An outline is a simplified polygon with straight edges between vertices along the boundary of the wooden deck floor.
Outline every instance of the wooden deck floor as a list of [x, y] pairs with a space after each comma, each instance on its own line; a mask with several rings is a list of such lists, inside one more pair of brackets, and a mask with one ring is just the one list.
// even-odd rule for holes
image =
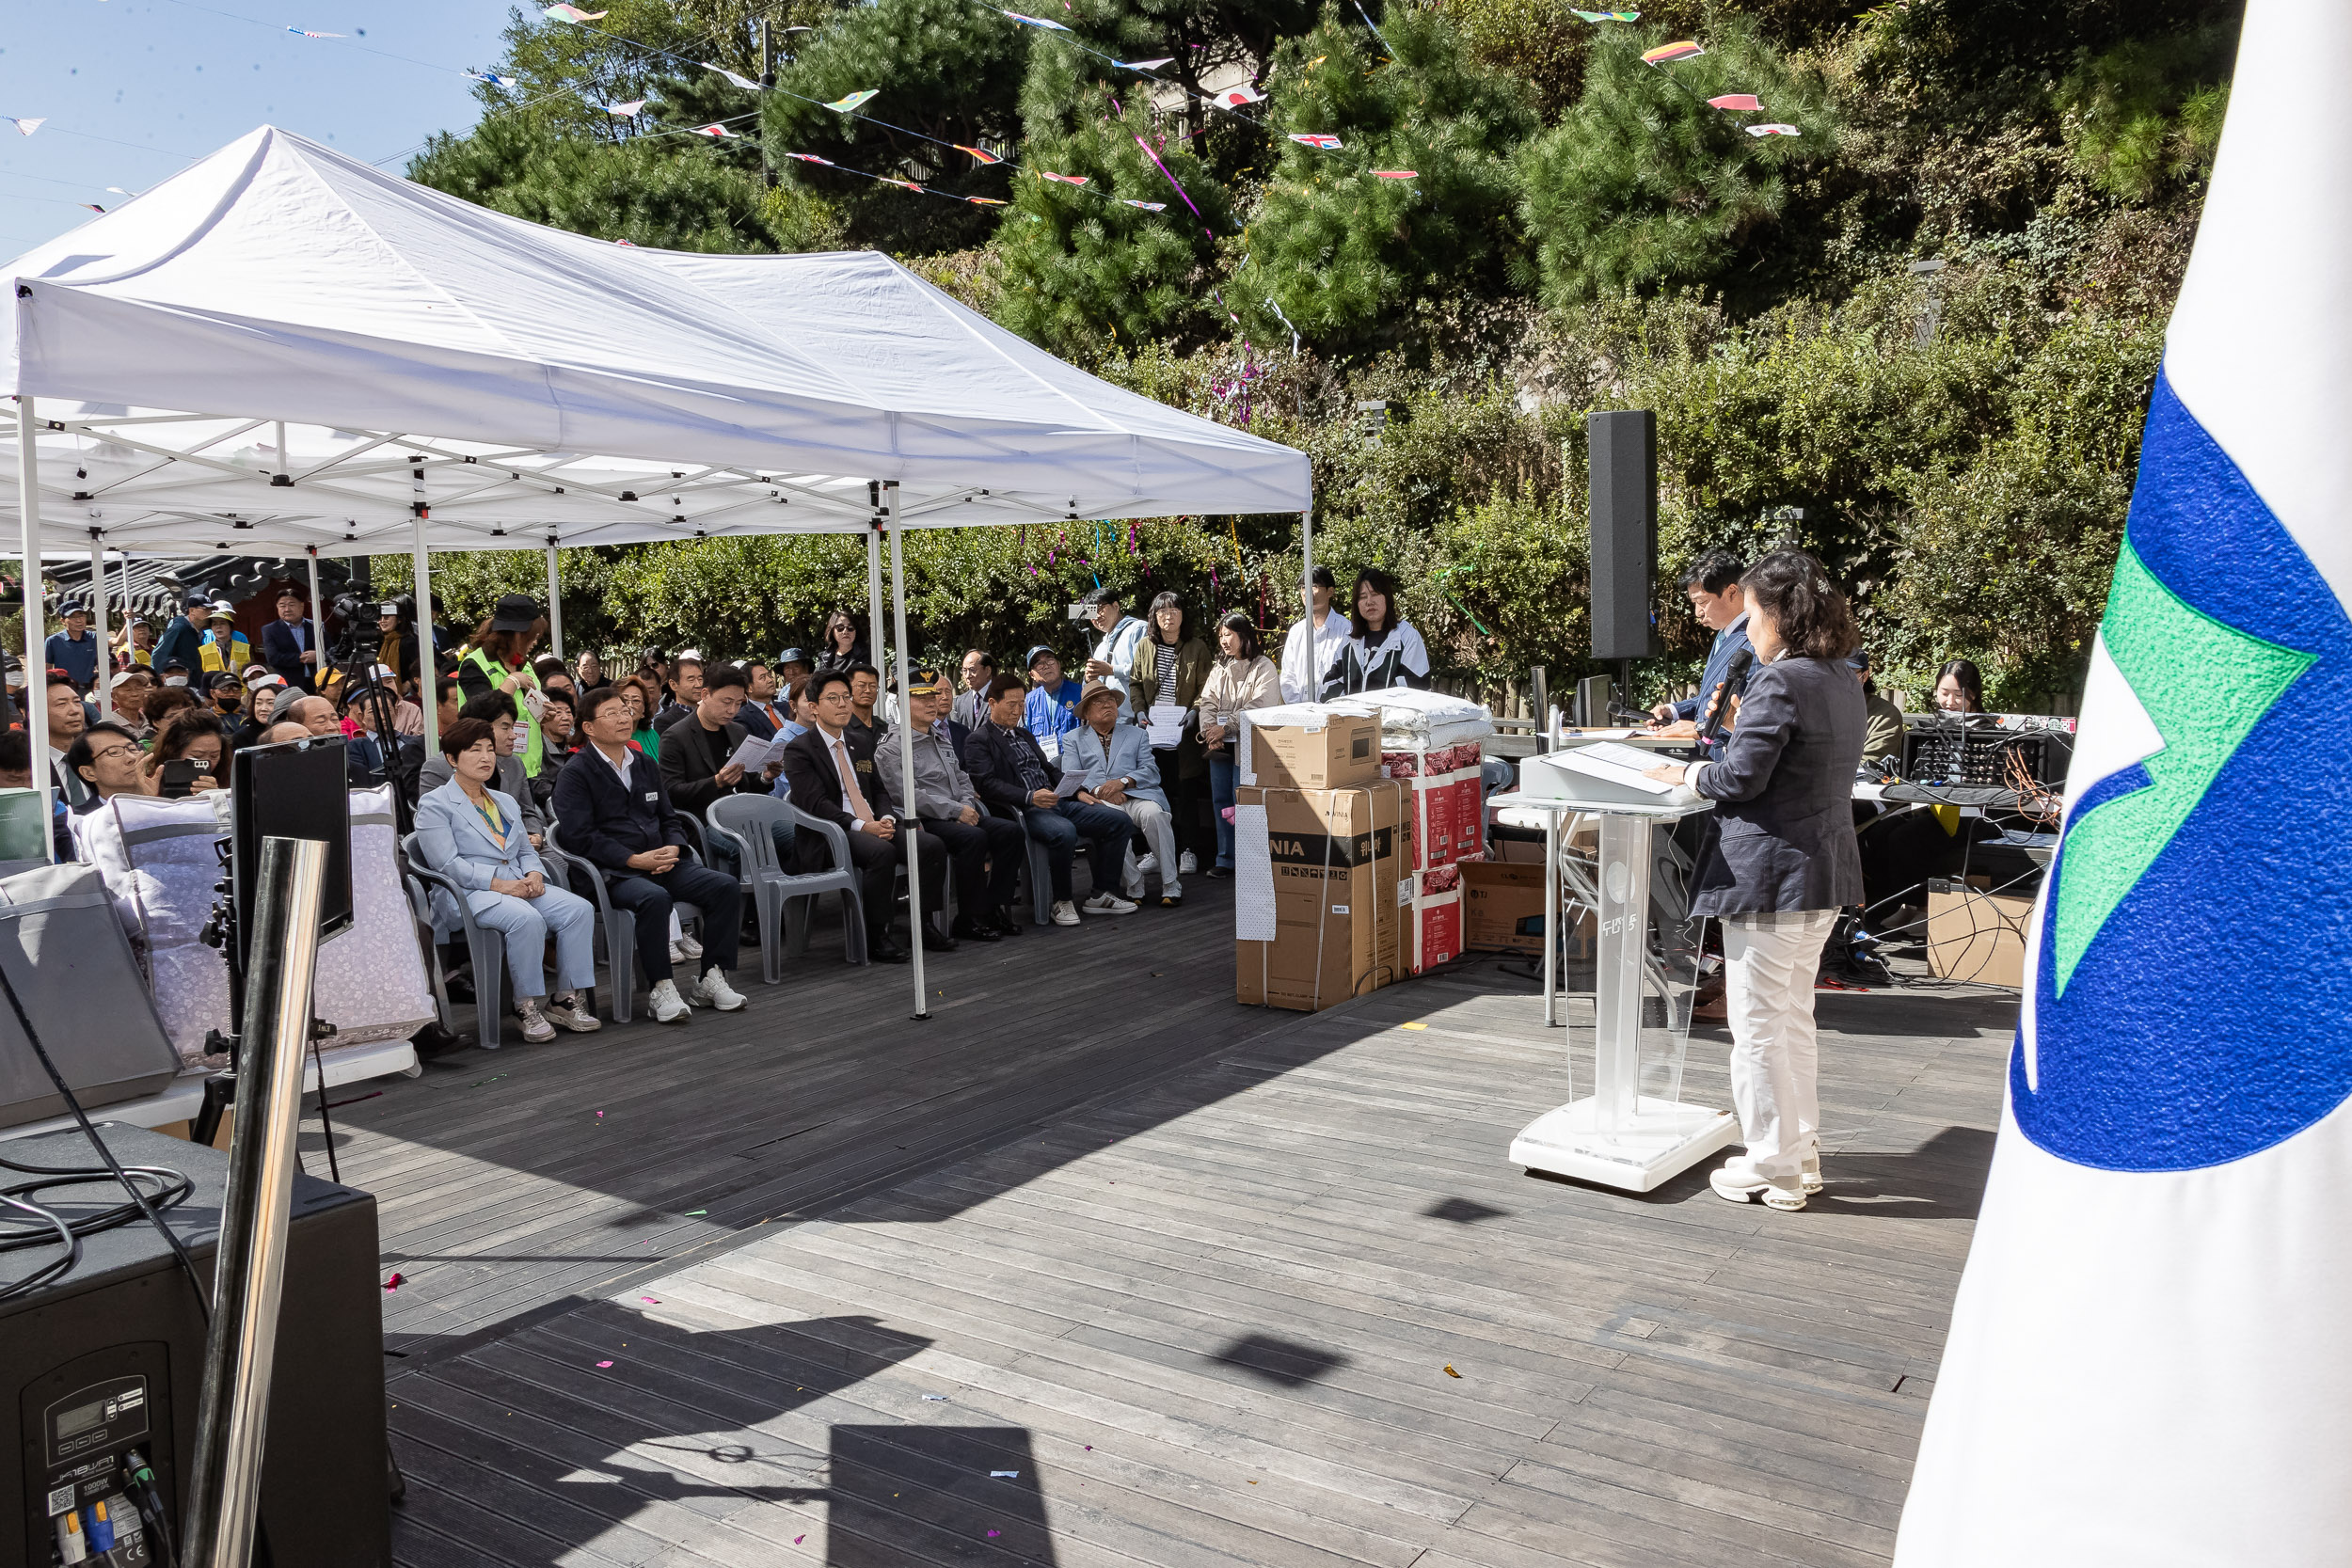
[[[1484, 963], [1304, 1019], [1232, 1004], [1225, 888], [1200, 882], [1188, 907], [966, 950], [933, 967], [933, 1021], [908, 1021], [903, 972], [851, 972], [818, 958], [787, 989], [754, 988], [748, 1015], [457, 1057], [340, 1114], [342, 1175], [381, 1196], [387, 1269], [405, 1277], [385, 1300], [396, 1449], [411, 1485], [394, 1540], [404, 1565], [1374, 1564], [1423, 1568], [1884, 1562], [1989, 1152], [2014, 999], [1967, 990], [1821, 996], [1828, 1193], [1799, 1216], [1721, 1203], [1695, 1172], [1645, 1197], [1524, 1175], [1502, 1162], [1509, 1134], [1563, 1097], [1562, 1031], [1543, 1031], [1533, 987]], [[1726, 1104], [1721, 1035], [1694, 1038], [1688, 1098]]]

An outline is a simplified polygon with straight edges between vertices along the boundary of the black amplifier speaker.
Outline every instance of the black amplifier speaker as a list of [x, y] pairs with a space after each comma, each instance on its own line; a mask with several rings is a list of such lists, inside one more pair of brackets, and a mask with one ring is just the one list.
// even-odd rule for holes
[[1592, 657], [1600, 660], [1645, 658], [1658, 654], [1654, 620], [1657, 547], [1657, 491], [1656, 415], [1651, 410], [1588, 413], [1588, 455]]
[[[143, 1219], [87, 1237], [81, 1263], [68, 1275], [0, 1307], [0, 1565], [145, 1568], [168, 1562], [147, 1522], [159, 1505], [176, 1540], [183, 1528], [203, 1368], [205, 1327], [189, 1283], [155, 1229]], [[294, 1184], [260, 1495], [261, 1521], [272, 1568], [384, 1568], [389, 1561], [389, 1497], [376, 1217], [373, 1196], [298, 1175]], [[209, 1288], [228, 1162], [218, 1151], [135, 1128], [101, 1123], [99, 1131], [122, 1165], [175, 1168], [194, 1180], [193, 1196], [166, 1214]], [[52, 1168], [96, 1166], [97, 1155], [79, 1132], [0, 1141], [0, 1160]], [[40, 1193], [34, 1200], [69, 1219], [117, 1206], [124, 1195], [109, 1179]], [[0, 1287], [29, 1276], [56, 1255], [56, 1248], [0, 1251]], [[141, 1472], [151, 1475], [149, 1515], [142, 1513]], [[32, 1179], [0, 1168], [0, 1186]]]

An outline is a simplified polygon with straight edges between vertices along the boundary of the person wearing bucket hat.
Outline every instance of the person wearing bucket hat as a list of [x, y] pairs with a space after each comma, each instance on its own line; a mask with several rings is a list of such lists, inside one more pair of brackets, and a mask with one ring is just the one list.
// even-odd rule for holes
[[[1104, 681], [1089, 681], [1078, 703], [1080, 724], [1069, 737], [1066, 752], [1067, 770], [1085, 773], [1085, 791], [1103, 804], [1123, 812], [1145, 835], [1161, 873], [1161, 906], [1174, 909], [1182, 904], [1183, 889], [1172, 818], [1160, 765], [1165, 753], [1155, 753], [1143, 728], [1120, 722], [1120, 694]], [[1128, 872], [1123, 895], [1130, 909], [1145, 895], [1140, 867]], [[1086, 913], [1125, 912], [1113, 908], [1119, 901], [1100, 892], [1080, 908]]]
[[199, 643], [199, 654], [203, 672], [208, 675], [224, 673], [233, 674], [252, 660], [250, 640], [237, 628], [234, 606], [226, 600], [216, 600], [210, 606], [207, 613], [208, 627]]
[[547, 623], [536, 601], [527, 594], [510, 594], [498, 598], [490, 614], [477, 626], [458, 661], [456, 673], [464, 698], [469, 702], [493, 690], [507, 695], [515, 711], [516, 730], [516, 754], [522, 757], [525, 775], [535, 779], [542, 766], [544, 740], [535, 716], [540, 692], [531, 656], [547, 631]]

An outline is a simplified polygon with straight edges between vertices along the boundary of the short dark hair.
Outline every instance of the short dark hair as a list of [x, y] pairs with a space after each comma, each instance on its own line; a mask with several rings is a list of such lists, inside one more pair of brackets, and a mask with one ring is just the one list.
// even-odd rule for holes
[[[1376, 631], [1384, 635], [1402, 624], [1402, 613], [1398, 601], [1396, 578], [1378, 567], [1365, 567], [1359, 572], [1355, 587], [1351, 591], [1346, 608], [1354, 633], [1359, 638], [1370, 637]], [[1377, 628], [1372, 627], [1362, 617], [1358, 608], [1363, 588], [1368, 584], [1382, 595], [1386, 608], [1386, 625]]]
[[1791, 652], [1805, 657], [1841, 660], [1860, 645], [1860, 633], [1849, 602], [1819, 561], [1804, 551], [1780, 550], [1766, 555], [1740, 579], [1753, 605], [1778, 628], [1780, 641]]
[[63, 766], [69, 775], [78, 776], [80, 768], [93, 763], [93, 739], [98, 735], [110, 734], [131, 743], [135, 750], [138, 738], [126, 727], [115, 721], [102, 720], [86, 727], [66, 752]]
[[440, 734], [438, 744], [442, 754], [454, 758], [483, 740], [495, 740], [493, 723], [483, 719], [462, 714]]
[[21, 729], [0, 730], [0, 771], [30, 771], [30, 742], [28, 734]]
[[194, 691], [185, 687], [159, 687], [148, 693], [142, 706], [142, 713], [149, 725], [160, 725], [164, 719], [177, 709], [199, 706]]
[[603, 707], [623, 701], [621, 686], [608, 685], [594, 689], [580, 698], [576, 709], [579, 723], [583, 727], [595, 721], [597, 714]]
[[704, 666], [704, 683], [706, 694], [731, 686], [748, 689], [750, 678], [747, 669], [743, 665], [733, 663], [720, 663]]
[[[803, 689], [807, 699], [813, 702], [819, 701], [830, 687], [837, 684], [848, 689], [850, 686], [850, 671], [839, 667], [828, 667], [806, 677]], [[853, 668], [871, 669], [867, 666], [860, 665]]]
[[469, 698], [459, 709], [459, 720], [471, 719], [493, 724], [500, 719], [515, 719], [514, 699], [510, 694], [493, 689]]
[[1336, 590], [1337, 584], [1335, 575], [1327, 565], [1318, 564], [1311, 568], [1309, 574], [1309, 583], [1311, 587], [1322, 587], [1328, 590]]
[[50, 670], [46, 676], [44, 691], [62, 686], [73, 689], [78, 697], [81, 689], [72, 679], [60, 671]]
[[225, 754], [230, 738], [227, 723], [216, 714], [201, 708], [192, 707], [174, 715], [157, 733], [152, 752], [155, 757], [167, 760], [182, 756], [195, 740], [205, 735], [216, 736], [221, 740]]
[[1240, 639], [1242, 651], [1238, 657], [1247, 659], [1261, 657], [1263, 645], [1256, 626], [1248, 615], [1240, 611], [1233, 611], [1226, 615], [1219, 623], [1220, 629], [1233, 629]]
[[993, 675], [984, 689], [985, 700], [993, 704], [1009, 692], [1027, 690], [1026, 683], [1020, 674], [1012, 672], [1004, 672]]
[[991, 652], [980, 648], [972, 648], [963, 656], [965, 659], [977, 658], [983, 668], [993, 672], [997, 668], [995, 659]]
[[435, 686], [436, 707], [453, 690], [462, 689], [461, 683], [453, 675], [444, 674], [437, 676]]
[[548, 704], [559, 704], [577, 712], [572, 690], [565, 689], [549, 689], [542, 692], [542, 705]]
[[1692, 587], [1699, 587], [1711, 595], [1719, 595], [1728, 588], [1743, 579], [1747, 569], [1738, 557], [1727, 551], [1714, 550], [1704, 553], [1692, 563], [1680, 578], [1680, 588], [1686, 594]]

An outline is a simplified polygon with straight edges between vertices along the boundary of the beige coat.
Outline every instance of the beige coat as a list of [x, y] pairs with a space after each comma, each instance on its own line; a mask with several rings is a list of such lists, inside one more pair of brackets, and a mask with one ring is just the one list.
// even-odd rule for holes
[[1281, 699], [1279, 672], [1271, 660], [1261, 656], [1247, 659], [1219, 657], [1206, 679], [1195, 705], [1200, 713], [1203, 725], [1217, 724], [1227, 727], [1226, 742], [1235, 741], [1238, 715], [1243, 711], [1279, 705]]

